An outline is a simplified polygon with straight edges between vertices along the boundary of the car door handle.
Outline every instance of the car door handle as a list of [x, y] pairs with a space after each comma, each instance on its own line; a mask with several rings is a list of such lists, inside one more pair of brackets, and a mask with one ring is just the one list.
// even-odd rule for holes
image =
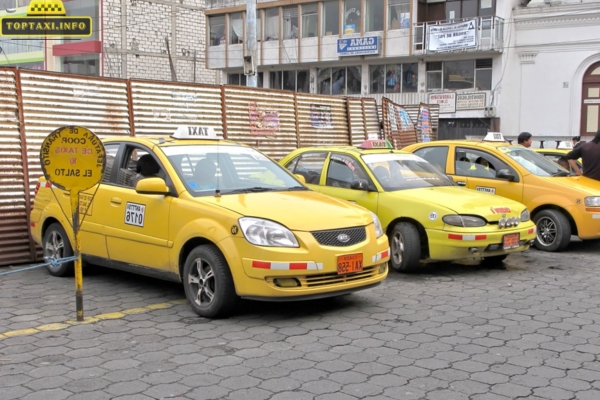
[[464, 181], [458, 181], [455, 183], [459, 186], [465, 186], [468, 184]]
[[122, 199], [118, 197], [112, 197], [110, 201], [112, 203], [116, 204], [120, 204], [122, 203]]

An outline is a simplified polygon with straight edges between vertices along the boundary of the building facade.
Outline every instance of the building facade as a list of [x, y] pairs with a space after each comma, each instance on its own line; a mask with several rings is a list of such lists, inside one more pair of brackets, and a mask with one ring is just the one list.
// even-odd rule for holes
[[[584, 98], [583, 87], [589, 96], [596, 96], [598, 77], [591, 65], [600, 60], [598, 33], [600, 2], [596, 0], [573, 1], [527, 0], [312, 0], [269, 1], [257, 0], [258, 80], [260, 86], [324, 94], [384, 96], [400, 104], [440, 103], [439, 138], [459, 138], [482, 135], [489, 131], [501, 131], [512, 137], [527, 129], [535, 135], [565, 135], [586, 134], [596, 129], [599, 103], [592, 97]], [[232, 84], [246, 84], [242, 68], [246, 0], [207, 0], [207, 67], [222, 71], [223, 81]]]
[[[0, 65], [115, 78], [133, 78], [215, 84], [216, 73], [205, 68], [205, 32], [204, 0], [62, 0], [68, 16], [92, 16], [92, 35], [81, 39], [55, 38], [45, 40], [40, 38], [22, 40], [0, 39]], [[41, 0], [0, 0], [0, 15], [26, 16], [29, 3]]]

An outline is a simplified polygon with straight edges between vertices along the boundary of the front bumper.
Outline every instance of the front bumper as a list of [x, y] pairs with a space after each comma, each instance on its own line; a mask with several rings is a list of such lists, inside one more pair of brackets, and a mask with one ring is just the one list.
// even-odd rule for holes
[[[528, 223], [523, 226], [511, 229], [500, 229], [496, 228], [492, 231], [468, 232], [464, 229], [461, 231], [435, 230], [427, 230], [430, 258], [432, 260], [446, 261], [467, 258], [479, 258], [490, 257], [525, 251], [532, 245], [536, 237], [535, 227], [532, 223]], [[503, 249], [503, 239], [505, 235], [519, 233], [519, 246], [511, 249]]]

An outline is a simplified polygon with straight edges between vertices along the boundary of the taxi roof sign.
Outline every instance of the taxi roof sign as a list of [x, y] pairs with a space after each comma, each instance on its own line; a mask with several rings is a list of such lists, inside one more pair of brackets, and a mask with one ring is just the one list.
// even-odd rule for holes
[[505, 138], [503, 137], [502, 133], [498, 132], [488, 132], [484, 138], [483, 140], [485, 141], [502, 142], [506, 142]]
[[573, 146], [572, 142], [568, 141], [561, 141], [557, 147], [557, 149], [565, 149], [572, 150], [573, 148]]
[[202, 139], [219, 140], [220, 138], [213, 127], [191, 126], [182, 126], [177, 128], [172, 137], [178, 139]]
[[393, 149], [393, 147], [389, 141], [388, 140], [374, 139], [368, 139], [363, 142], [359, 147], [361, 149]]

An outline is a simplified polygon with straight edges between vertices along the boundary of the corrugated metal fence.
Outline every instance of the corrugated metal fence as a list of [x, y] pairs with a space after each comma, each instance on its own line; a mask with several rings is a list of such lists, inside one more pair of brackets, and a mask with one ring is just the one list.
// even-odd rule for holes
[[[40, 146], [45, 137], [58, 127], [69, 125], [85, 126], [100, 137], [168, 134], [181, 125], [210, 126], [226, 138], [254, 146], [275, 159], [279, 159], [296, 148], [323, 144], [338, 145], [357, 145], [371, 134], [381, 135], [380, 121], [376, 101], [372, 98], [349, 98], [298, 93], [269, 89], [136, 80], [125, 80], [61, 74], [0, 67], [0, 266], [40, 260], [41, 252], [29, 236], [28, 217], [38, 177], [42, 175], [39, 159]], [[258, 134], [252, 129], [250, 104], [277, 117], [277, 127], [268, 134]]]

